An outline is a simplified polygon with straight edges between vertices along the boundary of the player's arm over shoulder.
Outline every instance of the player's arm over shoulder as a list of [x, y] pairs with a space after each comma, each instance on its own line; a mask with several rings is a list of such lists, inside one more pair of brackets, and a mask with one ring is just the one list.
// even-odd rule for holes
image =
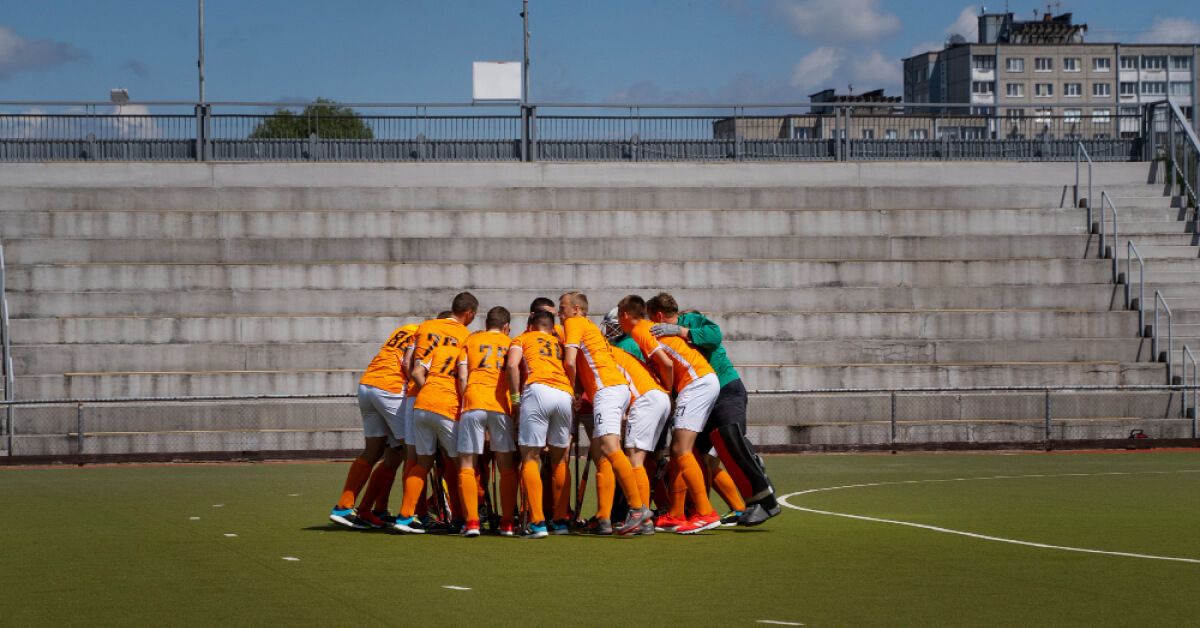
[[697, 311], [689, 311], [680, 315], [679, 324], [688, 329], [689, 340], [696, 346], [708, 350], [714, 350], [722, 343], [722, 331], [718, 325]]

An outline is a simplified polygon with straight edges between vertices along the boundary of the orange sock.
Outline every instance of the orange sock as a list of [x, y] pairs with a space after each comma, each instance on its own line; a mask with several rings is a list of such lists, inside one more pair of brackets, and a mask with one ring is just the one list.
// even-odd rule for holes
[[648, 501], [648, 496], [651, 494], [649, 478], [645, 467], [634, 467], [633, 469], [640, 494], [643, 498], [644, 503]]
[[518, 475], [516, 470], [502, 470], [500, 477], [500, 488], [501, 514], [502, 520], [508, 521], [512, 521], [515, 514], [518, 488]]
[[404, 471], [404, 491], [401, 508], [399, 513], [400, 517], [410, 517], [414, 515], [418, 499], [423, 495], [425, 487], [425, 477], [428, 470], [419, 464], [414, 463]]
[[372, 464], [359, 456], [352, 462], [345, 481], [343, 491], [337, 503], [338, 509], [346, 509], [353, 508], [357, 498], [358, 493], [366, 482], [371, 472]]
[[398, 470], [386, 464], [378, 464], [372, 474], [363, 493], [360, 508], [365, 509], [372, 509], [379, 497], [384, 492], [385, 486], [389, 492]]
[[606, 456], [610, 463], [624, 493], [629, 506], [633, 510], [641, 509], [644, 505], [633, 468], [624, 452], [619, 449]]
[[554, 502], [554, 520], [564, 520], [569, 518], [570, 485], [568, 481], [568, 467], [565, 459], [553, 467], [552, 488], [555, 497]]
[[521, 466], [522, 485], [524, 492], [528, 499], [530, 514], [530, 521], [535, 523], [545, 521], [543, 506], [543, 490], [538, 461], [525, 461]]
[[673, 459], [669, 462], [668, 469], [668, 474], [671, 500], [670, 515], [676, 518], [683, 518], [685, 515], [686, 499], [688, 490], [686, 482], [683, 476], [681, 465], [677, 459]]
[[704, 483], [703, 473], [694, 455], [690, 452], [680, 457], [680, 465], [688, 493], [693, 502], [697, 514], [705, 515], [713, 512], [713, 508], [709, 499]]
[[[447, 459], [443, 461], [443, 479], [445, 483], [445, 490], [450, 503], [449, 505], [452, 519], [464, 519], [466, 511], [464, 507], [460, 486], [460, 480], [459, 469], [456, 461]], [[444, 487], [436, 487], [438, 491]]]
[[596, 470], [597, 519], [610, 519], [615, 495], [615, 477], [611, 464], [607, 458], [602, 457], [595, 462]]
[[719, 468], [717, 472], [713, 477], [713, 487], [732, 510], [741, 511], [745, 510], [746, 505], [739, 492], [734, 481], [728, 472], [723, 468]]
[[459, 484], [463, 506], [462, 516], [465, 520], [472, 521], [478, 520], [478, 490], [476, 484], [476, 475], [474, 469], [461, 469], [459, 473]]

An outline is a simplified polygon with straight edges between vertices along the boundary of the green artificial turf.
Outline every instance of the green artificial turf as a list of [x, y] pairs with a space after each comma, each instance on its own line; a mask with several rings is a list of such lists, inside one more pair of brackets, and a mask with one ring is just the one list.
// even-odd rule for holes
[[[724, 529], [692, 537], [664, 534], [648, 538], [553, 537], [537, 541], [491, 537], [475, 539], [341, 531], [325, 520], [344, 478], [346, 463], [142, 466], [0, 470], [0, 502], [9, 506], [0, 528], [0, 625], [324, 625], [582, 626], [627, 625], [755, 626], [761, 620], [820, 625], [1194, 625], [1200, 615], [1200, 565], [1013, 545], [896, 525], [790, 510], [757, 530]], [[856, 484], [1021, 475], [1038, 477], [890, 484], [811, 493], [790, 499], [796, 506], [909, 522], [1052, 545], [1200, 559], [1200, 452], [1147, 452], [1105, 454], [817, 455], [769, 457], [767, 464], [780, 493]]]

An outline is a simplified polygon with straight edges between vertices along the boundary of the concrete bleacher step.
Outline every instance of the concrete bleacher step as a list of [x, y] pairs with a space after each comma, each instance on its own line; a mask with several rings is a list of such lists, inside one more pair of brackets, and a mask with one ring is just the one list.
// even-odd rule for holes
[[0, 230], [9, 238], [199, 239], [401, 238], [525, 238], [541, 234], [565, 237], [621, 238], [643, 233], [675, 237], [734, 236], [881, 236], [924, 235], [929, 236], [1087, 234], [1085, 209], [1032, 209], [1026, 208], [874, 210], [850, 207], [843, 209], [695, 209], [657, 210], [651, 207], [644, 209], [588, 211], [584, 212], [444, 209], [436, 211], [363, 211], [350, 209], [319, 211], [103, 211], [21, 211], [0, 209]]
[[[50, 286], [73, 292], [144, 290], [349, 288], [378, 289], [401, 286], [411, 289], [458, 287], [462, 289], [503, 286], [532, 289], [549, 286], [643, 289], [694, 287], [714, 288], [851, 286], [1042, 285], [1081, 283], [1100, 283], [1111, 278], [1110, 266], [1102, 259], [1009, 259], [1005, 260], [865, 260], [616, 262], [612, 261], [469, 264], [454, 263], [236, 264], [72, 264], [12, 267], [9, 271], [9, 287], [15, 292], [43, 289]], [[1157, 263], [1156, 270], [1200, 270], [1200, 260], [1164, 259]]]

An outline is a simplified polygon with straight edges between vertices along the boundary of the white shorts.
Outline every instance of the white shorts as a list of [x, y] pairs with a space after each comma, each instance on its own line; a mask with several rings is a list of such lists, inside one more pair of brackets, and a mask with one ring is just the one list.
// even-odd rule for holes
[[573, 412], [573, 397], [566, 392], [546, 385], [534, 383], [526, 387], [521, 396], [518, 443], [522, 446], [531, 447], [543, 447], [547, 445], [558, 448], [566, 448], [570, 443]]
[[625, 448], [633, 448], [645, 451], [653, 451], [670, 416], [671, 406], [669, 396], [664, 392], [657, 390], [651, 390], [638, 397], [631, 405], [629, 413], [629, 423], [624, 442]]
[[483, 454], [485, 440], [484, 436], [485, 430], [490, 437], [490, 449], [494, 452], [511, 452], [516, 450], [514, 438], [515, 427], [513, 419], [504, 413], [482, 410], [470, 410], [462, 413], [455, 429], [456, 442], [459, 455], [468, 454]]
[[402, 410], [404, 430], [403, 435], [403, 440], [408, 444], [414, 444], [413, 425], [413, 417], [415, 401], [415, 395], [404, 398]]
[[414, 409], [413, 416], [413, 431], [414, 441], [410, 443], [415, 446], [417, 454], [423, 456], [434, 455], [439, 445], [450, 458], [457, 458], [458, 454], [455, 439], [455, 421], [436, 413], [418, 409]]
[[622, 421], [629, 406], [631, 395], [628, 386], [622, 385], [618, 386], [610, 386], [597, 390], [593, 399], [594, 437], [598, 438], [608, 435], [620, 435]]
[[392, 393], [369, 385], [359, 384], [357, 392], [357, 398], [363, 424], [363, 433], [365, 438], [387, 437], [388, 446], [396, 447], [403, 441], [405, 434], [401, 409], [406, 398], [403, 393]]
[[677, 396], [674, 418], [674, 429], [681, 429], [701, 433], [713, 408], [720, 391], [719, 380], [715, 374], [711, 373], [688, 384]]

